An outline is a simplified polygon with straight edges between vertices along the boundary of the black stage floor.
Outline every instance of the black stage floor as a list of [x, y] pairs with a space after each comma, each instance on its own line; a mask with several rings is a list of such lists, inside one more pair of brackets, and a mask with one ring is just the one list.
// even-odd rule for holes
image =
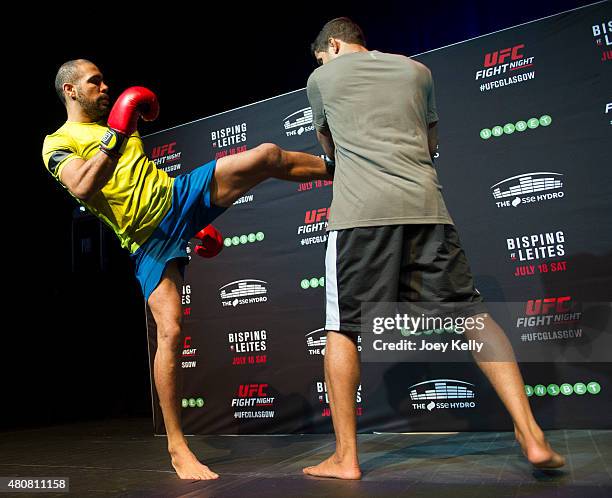
[[[444, 434], [380, 434], [359, 436], [361, 461], [364, 476], [361, 481], [343, 481], [306, 477], [301, 474], [301, 467], [314, 464], [330, 454], [333, 448], [332, 435], [258, 436], [198, 436], [189, 438], [191, 447], [200, 458], [222, 476], [216, 481], [180, 481], [174, 474], [165, 450], [166, 438], [151, 436], [152, 426], [149, 419], [125, 419], [0, 433], [0, 476], [70, 477], [70, 493], [56, 496], [225, 497], [389, 497], [519, 497], [533, 496], [560, 497], [612, 497], [612, 431], [578, 430], [555, 430], [547, 433], [553, 445], [567, 457], [566, 470], [547, 473], [533, 470], [523, 458], [511, 432], [494, 433], [490, 432]], [[30, 496], [52, 496], [37, 493]]]

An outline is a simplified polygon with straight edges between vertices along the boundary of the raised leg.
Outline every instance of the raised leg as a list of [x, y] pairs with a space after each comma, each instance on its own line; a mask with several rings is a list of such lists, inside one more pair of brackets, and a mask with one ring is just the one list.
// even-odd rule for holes
[[237, 199], [256, 185], [269, 178], [276, 178], [289, 181], [302, 182], [314, 179], [331, 179], [324, 162], [320, 157], [305, 153], [286, 151], [273, 144], [266, 143], [246, 152], [221, 158], [217, 161], [213, 183], [211, 187], [211, 200], [213, 204], [222, 207], [229, 207]]

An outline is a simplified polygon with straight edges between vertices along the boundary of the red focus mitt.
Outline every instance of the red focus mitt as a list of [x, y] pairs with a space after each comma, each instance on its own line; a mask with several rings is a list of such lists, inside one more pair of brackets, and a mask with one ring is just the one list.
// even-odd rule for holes
[[213, 225], [208, 225], [194, 236], [201, 240], [201, 244], [196, 245], [195, 252], [200, 256], [206, 258], [211, 258], [217, 255], [223, 248], [223, 239], [221, 234]]

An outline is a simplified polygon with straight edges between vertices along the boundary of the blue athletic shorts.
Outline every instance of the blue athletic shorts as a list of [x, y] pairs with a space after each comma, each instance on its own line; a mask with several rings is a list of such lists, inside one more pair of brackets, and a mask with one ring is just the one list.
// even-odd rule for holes
[[190, 239], [203, 228], [224, 212], [226, 208], [211, 205], [210, 194], [210, 188], [217, 160], [213, 160], [186, 174], [177, 176], [174, 181], [172, 201], [171, 208], [151, 235], [141, 247], [131, 254], [135, 267], [136, 276], [141, 286], [146, 302], [159, 283], [167, 263], [174, 259], [179, 259], [179, 267], [184, 277], [184, 267], [189, 261], [186, 250]]

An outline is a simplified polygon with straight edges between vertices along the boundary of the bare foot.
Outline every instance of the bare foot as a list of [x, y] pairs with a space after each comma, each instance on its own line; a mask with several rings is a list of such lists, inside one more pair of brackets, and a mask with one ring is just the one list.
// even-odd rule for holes
[[344, 463], [334, 454], [316, 466], [307, 467], [303, 469], [304, 474], [319, 477], [327, 477], [350, 480], [357, 480], [361, 478], [361, 472], [358, 463]]
[[171, 450], [170, 452], [172, 465], [176, 471], [179, 478], [182, 479], [206, 480], [213, 479], [217, 479], [219, 475], [209, 469], [207, 466], [200, 463], [193, 453], [186, 446], [178, 450]]
[[565, 458], [553, 450], [541, 430], [538, 428], [527, 437], [515, 428], [515, 436], [521, 447], [523, 453], [528, 460], [535, 468], [542, 469], [556, 469], [565, 465]]

